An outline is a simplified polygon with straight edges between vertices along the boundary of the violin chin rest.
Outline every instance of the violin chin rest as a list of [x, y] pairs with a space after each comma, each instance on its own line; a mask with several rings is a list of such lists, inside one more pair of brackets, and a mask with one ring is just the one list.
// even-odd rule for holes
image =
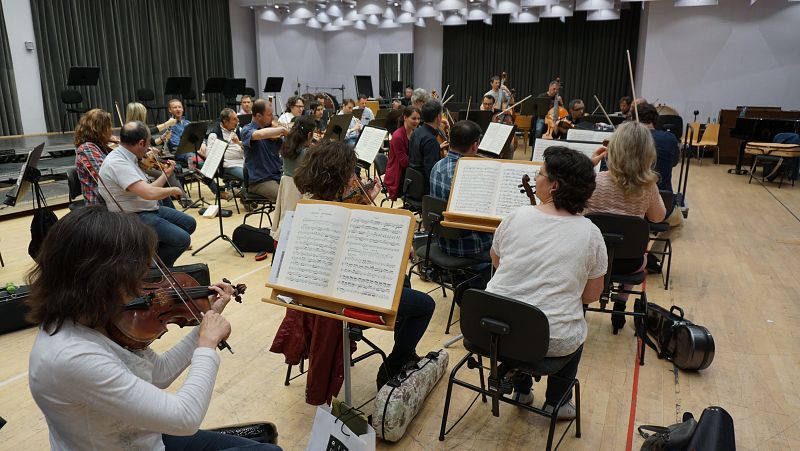
[[278, 434], [276, 426], [272, 423], [268, 422], [257, 422], [255, 423], [246, 423], [212, 429], [210, 431], [219, 432], [228, 435], [243, 437], [261, 443], [277, 444]]

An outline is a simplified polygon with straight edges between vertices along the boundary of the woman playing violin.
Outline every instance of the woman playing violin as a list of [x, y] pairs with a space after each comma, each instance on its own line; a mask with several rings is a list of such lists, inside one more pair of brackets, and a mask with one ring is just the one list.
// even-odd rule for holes
[[100, 109], [92, 109], [83, 115], [79, 120], [74, 133], [74, 144], [76, 148], [76, 169], [80, 180], [85, 205], [92, 205], [101, 201], [97, 191], [97, 184], [91, 177], [87, 168], [93, 168], [98, 171], [107, 154], [112, 150], [110, 143], [117, 144], [118, 140], [112, 133], [112, 122], [110, 113]]
[[[216, 346], [231, 333], [230, 324], [221, 315], [233, 292], [231, 285], [222, 282], [208, 288], [216, 294], [209, 298], [210, 309], [203, 315], [202, 322], [170, 350], [160, 355], [148, 348], [132, 352], [111, 340], [107, 328], [122, 311], [122, 305], [137, 295], [154, 253], [156, 236], [136, 215], [108, 212], [102, 205], [75, 210], [57, 222], [49, 232], [41, 249], [35, 266], [27, 276], [31, 286], [29, 319], [40, 326], [29, 360], [29, 384], [32, 395], [47, 420], [51, 449], [90, 450], [134, 449], [149, 450], [192, 449], [279, 449], [271, 445], [261, 445], [246, 439], [198, 430], [209, 405], [219, 364]], [[185, 383], [174, 393], [163, 391], [191, 364]]]

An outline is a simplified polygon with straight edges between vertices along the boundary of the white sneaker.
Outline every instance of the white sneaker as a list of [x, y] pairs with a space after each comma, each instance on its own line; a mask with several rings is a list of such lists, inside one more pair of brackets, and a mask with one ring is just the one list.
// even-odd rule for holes
[[515, 390], [512, 395], [512, 399], [517, 402], [527, 405], [532, 405], [534, 398], [533, 392], [532, 390], [527, 393], [522, 393]]
[[[571, 401], [566, 404], [562, 405], [557, 414], [557, 420], [572, 420], [576, 418], [576, 409], [572, 401]], [[546, 403], [545, 404], [542, 409], [548, 414], [552, 413], [554, 406]]]

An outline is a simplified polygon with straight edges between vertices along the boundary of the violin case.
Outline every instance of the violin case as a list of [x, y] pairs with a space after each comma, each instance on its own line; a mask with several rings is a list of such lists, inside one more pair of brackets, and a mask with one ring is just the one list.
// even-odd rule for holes
[[[195, 263], [197, 264], [183, 265], [173, 267], [169, 269], [174, 273], [178, 272], [187, 274], [196, 280], [201, 285], [209, 286], [211, 284], [210, 279], [210, 275], [208, 265], [201, 263]], [[151, 268], [145, 278], [145, 282], [154, 282], [159, 280], [162, 276], [161, 272], [156, 268]]]
[[400, 441], [414, 417], [421, 410], [425, 400], [447, 369], [449, 361], [448, 353], [443, 349], [430, 352], [417, 363], [406, 368], [398, 375], [391, 379], [379, 390], [375, 400], [375, 407], [371, 422], [377, 437], [393, 442]]
[[713, 337], [706, 327], [697, 325], [685, 319], [683, 310], [679, 307], [674, 305], [668, 310], [654, 303], [648, 303], [648, 312], [645, 324], [648, 337], [647, 343], [658, 353], [658, 359], [664, 358], [672, 362], [679, 368], [683, 370], [701, 370], [706, 368], [712, 363], [715, 352], [715, 346]]
[[9, 293], [4, 287], [0, 292], [0, 334], [11, 332], [33, 326], [33, 325], [24, 319], [28, 311], [26, 300], [28, 296], [29, 290], [28, 286], [20, 286], [15, 289], [13, 293]]

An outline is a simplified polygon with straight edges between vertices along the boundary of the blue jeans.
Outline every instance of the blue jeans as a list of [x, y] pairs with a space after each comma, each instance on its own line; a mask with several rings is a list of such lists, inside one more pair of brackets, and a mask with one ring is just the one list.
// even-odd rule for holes
[[535, 124], [535, 138], [541, 138], [541, 137], [545, 130], [545, 122], [544, 118], [537, 118]]
[[194, 232], [196, 225], [195, 219], [184, 213], [171, 208], [161, 206], [157, 211], [147, 212], [139, 212], [138, 215], [143, 222], [154, 229], [158, 238], [158, 249], [157, 254], [168, 267], [174, 266], [175, 261], [184, 251], [188, 249], [191, 243], [190, 235]]
[[236, 450], [259, 451], [281, 451], [281, 448], [276, 445], [270, 444], [262, 444], [246, 438], [224, 434], [217, 432], [200, 430], [192, 436], [174, 436], [163, 434], [162, 439], [166, 451], [232, 451]]
[[[243, 182], [243, 167], [229, 167], [223, 169], [223, 174], [228, 177]], [[226, 189], [231, 189], [229, 180], [226, 184]]]
[[435, 308], [435, 302], [428, 294], [411, 289], [409, 282], [407, 287], [403, 287], [397, 313], [397, 321], [394, 332], [394, 346], [391, 352], [387, 357], [387, 364], [390, 373], [399, 371], [404, 364], [409, 361], [416, 350], [416, 346], [424, 334], [431, 319]]

